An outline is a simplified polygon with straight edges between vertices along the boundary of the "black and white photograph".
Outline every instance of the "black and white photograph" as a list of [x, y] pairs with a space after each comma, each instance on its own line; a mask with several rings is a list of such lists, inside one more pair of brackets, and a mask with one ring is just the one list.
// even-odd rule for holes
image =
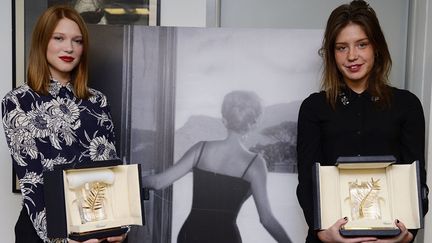
[[[300, 242], [306, 233], [306, 224], [294, 193], [297, 183], [295, 146], [298, 111], [302, 100], [311, 92], [318, 89], [321, 61], [318, 55], [320, 30], [201, 28], [186, 28], [162, 27], [155, 29], [136, 26], [133, 31], [131, 90], [131, 130], [130, 159], [132, 163], [143, 163], [143, 175], [152, 175], [165, 183], [162, 188], [173, 185], [170, 189], [152, 191], [150, 200], [146, 205], [151, 207], [147, 228], [154, 234], [167, 231], [172, 238], [162, 240], [163, 235], [153, 237], [154, 242], [182, 242], [179, 237], [195, 227], [191, 209], [201, 205], [191, 206], [194, 197], [201, 197], [195, 194], [196, 160], [188, 172], [171, 172], [177, 175], [171, 178], [163, 171], [179, 171], [177, 163], [187, 163], [188, 154], [202, 150], [202, 168], [212, 169], [223, 156], [211, 156], [212, 144], [217, 142], [226, 143], [233, 138], [229, 120], [236, 120], [238, 113], [256, 110], [259, 105], [261, 111], [248, 114], [250, 121], [237, 140], [237, 145], [252, 154], [259, 154], [266, 167], [266, 186], [264, 196], [268, 204], [262, 204], [274, 215], [274, 219], [288, 235], [293, 242]], [[248, 194], [245, 201], [236, 198], [239, 211], [233, 210], [235, 225], [243, 242], [278, 242], [260, 223], [260, 216], [255, 203], [261, 201]], [[220, 162], [219, 172], [236, 170], [236, 165]], [[238, 177], [247, 176], [246, 165], [240, 168]], [[227, 192], [213, 192], [230, 200], [233, 196]], [[200, 182], [204, 190], [214, 188]], [[161, 229], [149, 228], [160, 225]], [[173, 154], [168, 157], [170, 147]], [[163, 210], [157, 213], [154, 209]], [[218, 179], [224, 181], [225, 176]]]
[[[300, 242], [305, 228], [302, 221], [302, 213], [297, 204], [295, 189], [297, 184], [296, 163], [296, 135], [298, 110], [302, 99], [309, 93], [318, 88], [316, 82], [319, 78], [320, 58], [314, 50], [318, 50], [321, 31], [307, 30], [249, 29], [190, 29], [181, 29], [178, 34], [177, 70], [176, 83], [176, 124], [174, 161], [178, 160], [187, 147], [199, 141], [225, 139], [227, 135], [222, 122], [221, 107], [224, 96], [234, 90], [253, 92], [260, 98], [263, 108], [262, 116], [258, 118], [257, 124], [244, 137], [242, 142], [249, 151], [261, 154], [267, 164], [267, 190], [272, 211], [294, 242]], [[243, 205], [236, 220], [243, 242], [276, 242], [266, 230], [262, 227], [253, 198], [249, 197]], [[186, 188], [191, 188], [191, 175], [174, 185], [173, 214], [188, 215], [189, 207], [184, 199]], [[173, 238], [182, 223], [182, 217], [175, 217], [173, 221]]]
[[64, 4], [72, 6], [78, 11], [87, 24], [107, 24], [111, 25], [134, 24], [146, 25], [153, 26], [157, 25], [158, 9], [159, 0], [48, 0], [48, 6], [59, 4]]

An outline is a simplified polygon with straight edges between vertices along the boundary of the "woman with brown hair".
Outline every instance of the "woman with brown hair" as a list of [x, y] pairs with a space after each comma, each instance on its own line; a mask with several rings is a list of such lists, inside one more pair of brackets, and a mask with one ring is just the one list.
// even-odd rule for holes
[[423, 213], [427, 213], [428, 207], [425, 162], [425, 122], [421, 104], [417, 97], [410, 92], [390, 86], [388, 78], [392, 62], [385, 38], [374, 10], [364, 0], [356, 0], [335, 8], [328, 19], [320, 52], [323, 59], [322, 92], [312, 94], [303, 102], [299, 111], [297, 148], [298, 156], [298, 179], [297, 196], [309, 227], [306, 242], [409, 242], [413, 240], [416, 234], [415, 230], [408, 231], [403, 223], [396, 218], [394, 223], [402, 232], [396, 237], [385, 238], [367, 237], [348, 238], [340, 235], [339, 229], [349, 221], [348, 217], [342, 218], [329, 228], [319, 231], [314, 231], [314, 213], [313, 204], [312, 167], [315, 162], [319, 162], [323, 165], [335, 165], [338, 156], [349, 156], [394, 155], [399, 163], [410, 163], [416, 160], [420, 161], [420, 177], [422, 197]]
[[[4, 130], [16, 173], [18, 177], [23, 199], [23, 207], [15, 228], [16, 243], [51, 242], [75, 242], [67, 239], [49, 239], [47, 235], [44, 194], [44, 181], [43, 172], [52, 170], [54, 166], [81, 162], [86, 160], [97, 161], [117, 158], [114, 142], [113, 124], [106, 97], [102, 93], [87, 86], [88, 67], [87, 69], [88, 37], [87, 29], [81, 17], [74, 9], [64, 6], [54, 6], [49, 8], [39, 17], [33, 32], [28, 66], [27, 83], [9, 92], [2, 100], [2, 114]], [[99, 239], [90, 239], [86, 243], [106, 241], [111, 242], [123, 242], [125, 235]]]

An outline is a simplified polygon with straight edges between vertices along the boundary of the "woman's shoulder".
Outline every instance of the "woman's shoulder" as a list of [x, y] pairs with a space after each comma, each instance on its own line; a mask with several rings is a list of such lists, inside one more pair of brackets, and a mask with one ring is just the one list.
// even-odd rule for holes
[[301, 105], [302, 108], [307, 107], [319, 107], [325, 105], [327, 105], [328, 102], [326, 100], [326, 92], [324, 91], [319, 91], [321, 92], [316, 92], [312, 93], [305, 99], [303, 101]]
[[319, 92], [315, 92], [310, 94], [307, 98], [303, 100], [303, 103], [310, 103], [321, 102], [326, 100], [326, 93], [325, 91], [321, 91]]
[[3, 98], [2, 101], [4, 103], [9, 101], [18, 102], [20, 98], [24, 97], [26, 94], [30, 94], [33, 96], [37, 94], [26, 84], [23, 84], [13, 89], [7, 93], [6, 94]]
[[89, 100], [93, 103], [99, 103], [100, 106], [103, 107], [107, 106], [108, 104], [107, 98], [105, 94], [98, 90], [93, 88], [89, 88], [89, 91], [90, 95]]
[[98, 97], [106, 97], [105, 94], [100, 91], [96, 89], [92, 88], [89, 87], [88, 89], [91, 96]]
[[253, 155], [252, 159], [249, 159], [245, 169], [244, 174], [246, 176], [248, 175], [249, 180], [254, 180], [252, 179], [266, 177], [268, 171], [267, 167], [266, 162], [262, 154], [258, 153]]
[[391, 89], [392, 94], [396, 96], [398, 98], [407, 98], [405, 97], [412, 98], [417, 98], [416, 95], [409, 91], [409, 90], [397, 88], [398, 87], [390, 87]]
[[405, 89], [400, 89], [395, 87], [391, 87], [391, 91], [393, 100], [393, 103], [398, 106], [401, 105], [406, 105], [410, 106], [411, 105], [421, 105], [421, 103], [419, 99], [416, 95], [409, 91]]

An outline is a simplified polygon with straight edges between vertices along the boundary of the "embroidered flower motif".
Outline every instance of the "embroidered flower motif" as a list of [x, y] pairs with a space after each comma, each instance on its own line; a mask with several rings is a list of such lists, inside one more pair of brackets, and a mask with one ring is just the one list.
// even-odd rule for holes
[[18, 96], [22, 96], [29, 93], [30, 92], [26, 92], [30, 89], [28, 85], [23, 85], [21, 86], [20, 86], [6, 94], [4, 98], [3, 99], [3, 104], [4, 104], [8, 101], [12, 101], [15, 105], [19, 104], [18, 100]]
[[53, 170], [54, 166], [56, 165], [60, 165], [72, 163], [74, 161], [75, 157], [70, 161], [67, 161], [66, 158], [59, 156], [53, 159], [47, 158], [49, 159], [44, 158], [43, 154], [42, 156], [41, 154], [42, 159], [41, 162], [45, 169], [46, 170]]
[[44, 242], [48, 241], [47, 235], [46, 224], [46, 214], [45, 209], [41, 211], [36, 213], [35, 215], [31, 214], [30, 216], [33, 222], [36, 232], [39, 236], [40, 238], [44, 240]]
[[68, 123], [74, 123], [79, 117], [79, 111], [80, 113], [78, 106], [72, 100], [68, 99], [63, 99], [59, 97], [55, 98], [57, 99], [54, 99], [50, 102], [52, 106], [50, 110], [50, 113], [55, 117], [59, 118], [65, 122]]
[[58, 95], [61, 88], [61, 86], [59, 82], [52, 81], [51, 83], [50, 81], [49, 88], [49, 92], [53, 97], [57, 97], [57, 95]]
[[63, 87], [72, 92], [73, 94], [74, 90], [74, 89], [71, 83], [69, 81], [64, 87], [59, 81], [52, 79], [49, 85], [49, 92], [54, 98], [58, 96], [62, 87]]
[[100, 107], [106, 107], [108, 103], [107, 100], [106, 96], [102, 94], [102, 93], [98, 91], [93, 89], [89, 89], [89, 91], [91, 95], [90, 99], [89, 97], [90, 102], [94, 103], [95, 104], [99, 102], [100, 103]]
[[340, 93], [339, 95], [341, 103], [345, 106], [349, 104], [350, 102], [348, 98], [344, 92]]
[[90, 113], [90, 115], [94, 116], [97, 120], [97, 124], [102, 127], [103, 126], [105, 126], [106, 129], [110, 131], [113, 131], [114, 126], [111, 118], [108, 114], [102, 111], [103, 112], [99, 114], [97, 113]]
[[103, 137], [95, 137], [90, 143], [89, 150], [89, 154], [91, 159], [96, 161], [99, 160], [105, 160], [115, 158], [111, 156], [115, 153], [115, 148], [114, 144], [108, 141], [105, 136], [101, 136]]
[[33, 137], [31, 133], [28, 128], [30, 124], [29, 120], [24, 111], [23, 111], [18, 107], [15, 109], [10, 111], [9, 114], [3, 117], [3, 123], [6, 136], [11, 154], [20, 166], [26, 166], [27, 164], [24, 160], [24, 156], [29, 156], [33, 159], [37, 157], [38, 151]]
[[371, 100], [372, 102], [376, 102], [380, 100], [380, 98], [376, 96], [371, 96]]
[[46, 103], [39, 105], [36, 102], [36, 107], [33, 107], [31, 111], [27, 113], [27, 118], [29, 122], [28, 128], [32, 135], [37, 138], [44, 138], [49, 136], [51, 132], [50, 130], [52, 125], [51, 120], [51, 118], [47, 110], [47, 107]]
[[37, 187], [38, 184], [43, 184], [43, 178], [41, 174], [38, 174], [34, 172], [27, 172], [23, 178], [21, 180], [20, 178], [20, 183], [25, 184], [29, 184], [35, 187]]
[[41, 174], [37, 174], [36, 172], [30, 171], [31, 172], [26, 172], [26, 173], [23, 178], [20, 179], [19, 182], [21, 190], [23, 196], [23, 200], [26, 205], [26, 207], [28, 207], [27, 203], [32, 203], [30, 204], [35, 205], [35, 203], [30, 195], [34, 194], [33, 188], [37, 188], [39, 183], [41, 186], [43, 183], [43, 179]]

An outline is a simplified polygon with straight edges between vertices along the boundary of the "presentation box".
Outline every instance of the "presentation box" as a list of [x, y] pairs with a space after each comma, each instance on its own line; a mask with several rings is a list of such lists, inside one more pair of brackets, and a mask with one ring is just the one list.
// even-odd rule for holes
[[44, 185], [48, 238], [69, 238], [80, 242], [94, 238], [102, 238], [124, 234], [128, 231], [130, 225], [144, 225], [145, 221], [142, 198], [140, 164], [125, 165], [119, 160], [110, 160], [75, 164], [72, 168], [68, 167], [58, 168], [44, 173]]
[[402, 221], [408, 229], [418, 229], [423, 227], [419, 172], [419, 164], [417, 160], [409, 164], [396, 164], [394, 156], [358, 156], [354, 157], [339, 157], [335, 166], [321, 166], [318, 162], [314, 166], [314, 192], [315, 230], [330, 228], [339, 218], [348, 217], [348, 222], [340, 231], [342, 236], [394, 236], [399, 234], [400, 230], [395, 224], [396, 219]]

